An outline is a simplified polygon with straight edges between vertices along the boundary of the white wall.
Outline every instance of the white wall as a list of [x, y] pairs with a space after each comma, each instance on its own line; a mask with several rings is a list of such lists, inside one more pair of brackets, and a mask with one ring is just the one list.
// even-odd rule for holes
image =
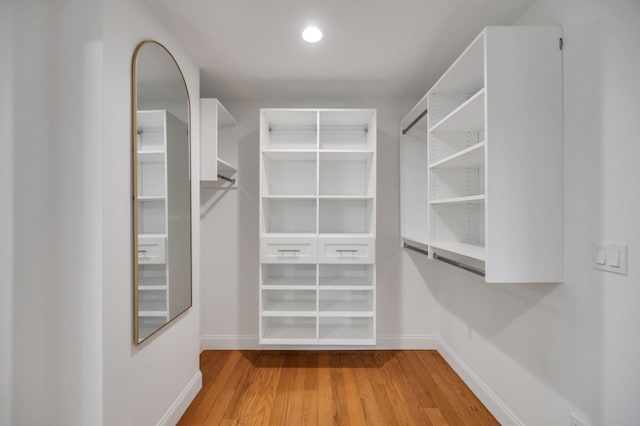
[[[638, 336], [640, 288], [638, 270], [640, 263], [640, 228], [637, 224], [640, 198], [636, 183], [640, 181], [637, 160], [640, 156], [637, 125], [640, 114], [640, 52], [637, 47], [640, 36], [640, 2], [631, 0], [539, 0], [515, 23], [520, 24], [562, 24], [564, 33], [565, 197], [565, 283], [559, 284], [487, 285], [463, 272], [444, 265], [438, 267], [440, 287], [436, 295], [443, 308], [440, 331], [442, 339], [496, 394], [525, 425], [568, 425], [570, 412], [574, 412], [591, 425], [634, 425], [640, 423], [640, 405], [636, 402], [640, 389], [640, 343]], [[602, 273], [591, 268], [592, 243], [602, 240], [629, 243], [629, 276]]]
[[[193, 188], [197, 189], [199, 124], [199, 68], [178, 42], [149, 11], [147, 6], [139, 0], [111, 0], [104, 3], [104, 89], [105, 93], [104, 114], [104, 151], [103, 160], [104, 214], [103, 218], [104, 240], [103, 272], [104, 324], [104, 425], [149, 425], [164, 421], [177, 421], [176, 417], [162, 418], [184, 390], [194, 393], [200, 388], [199, 353], [199, 249], [198, 190], [192, 191], [193, 215], [193, 308], [139, 347], [133, 344], [131, 226], [131, 64], [134, 48], [143, 39], [154, 39], [164, 44], [174, 55], [186, 79], [191, 101], [192, 163]], [[180, 415], [185, 406], [180, 406], [175, 414]], [[184, 402], [190, 403], [191, 393]]]
[[13, 100], [13, 78], [12, 61], [6, 58], [13, 58], [13, 50], [12, 5], [8, 2], [0, 2], [0, 55], [10, 66], [0, 66], [0, 200], [3, 200], [0, 209], [0, 339], [3, 343], [0, 347], [0, 426], [9, 426], [12, 422], [12, 402], [11, 398], [12, 390], [13, 307], [13, 257], [12, 253], [13, 241], [13, 209], [11, 201], [13, 197], [13, 116], [12, 110]]
[[[2, 95], [3, 138], [2, 159], [3, 226], [11, 226], [2, 236], [2, 250], [10, 250], [9, 265], [4, 264], [6, 257], [3, 252], [2, 327], [11, 326], [9, 340], [2, 339], [2, 360], [3, 377], [6, 363], [5, 347], [11, 352], [12, 381], [3, 383], [0, 423], [16, 425], [52, 424], [78, 425], [100, 424], [102, 415], [102, 319], [100, 259], [101, 255], [100, 196], [101, 98], [101, 56], [102, 18], [100, 1], [66, 0], [48, 0], [2, 2], [3, 10], [3, 43], [10, 43], [8, 54], [3, 56]], [[5, 383], [11, 383], [11, 396], [5, 394]], [[12, 304], [5, 313], [5, 304]], [[7, 314], [13, 317], [5, 323]]]
[[[316, 101], [301, 102], [269, 100], [258, 101], [222, 101], [238, 121], [239, 159], [239, 189], [223, 190], [201, 189], [202, 270], [203, 348], [258, 348], [258, 276], [259, 254], [258, 210], [259, 188], [259, 107], [357, 107], [378, 108], [378, 166], [377, 251], [378, 347], [433, 345], [431, 337], [437, 333], [437, 306], [425, 280], [430, 274], [422, 255], [401, 254], [399, 239], [399, 185], [398, 128], [401, 118], [412, 106], [412, 102], [390, 101]], [[206, 93], [203, 97], [215, 97], [215, 93]]]

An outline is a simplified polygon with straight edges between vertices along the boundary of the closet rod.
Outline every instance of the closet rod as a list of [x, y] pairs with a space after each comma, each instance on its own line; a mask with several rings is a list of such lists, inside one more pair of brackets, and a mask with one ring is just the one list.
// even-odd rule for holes
[[404, 135], [416, 124], [427, 114], [428, 110], [429, 109], [425, 109], [420, 115], [409, 124], [406, 128], [402, 130], [402, 134]]
[[236, 179], [235, 178], [231, 178], [224, 176], [220, 174], [218, 174], [217, 177], [223, 180], [230, 182], [231, 184], [235, 184], [236, 183]]
[[407, 249], [409, 249], [428, 256], [428, 251], [417, 247], [412, 246], [405, 242], [404, 241], [403, 247]]
[[485, 272], [481, 269], [453, 260], [446, 257], [439, 256], [437, 253], [433, 253], [433, 258], [443, 262], [457, 267], [472, 273], [480, 276], [485, 277]]
[[[438, 260], [451, 265], [462, 269], [477, 275], [484, 277], [486, 272], [481, 269], [476, 268], [446, 257], [441, 256], [434, 252], [433, 255], [433, 259]], [[404, 242], [403, 247], [417, 252], [428, 256], [428, 251], [423, 249], [412, 246]]]

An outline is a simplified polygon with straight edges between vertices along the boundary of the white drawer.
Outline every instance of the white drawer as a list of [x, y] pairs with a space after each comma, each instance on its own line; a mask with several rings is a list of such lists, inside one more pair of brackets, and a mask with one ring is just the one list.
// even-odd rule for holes
[[357, 238], [350, 237], [346, 238], [319, 238], [318, 251], [319, 263], [375, 263], [375, 240], [372, 238]]
[[162, 264], [166, 263], [166, 237], [160, 237], [138, 236], [138, 264]]
[[317, 242], [315, 238], [301, 237], [263, 237], [261, 241], [261, 261], [264, 263], [316, 263], [317, 259]]

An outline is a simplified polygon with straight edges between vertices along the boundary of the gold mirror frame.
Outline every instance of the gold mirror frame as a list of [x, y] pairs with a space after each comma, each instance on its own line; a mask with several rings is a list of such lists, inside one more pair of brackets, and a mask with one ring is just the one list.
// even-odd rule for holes
[[[191, 194], [192, 190], [191, 167], [191, 105], [188, 87], [181, 69], [175, 58], [164, 45], [154, 40], [144, 40], [137, 45], [134, 51], [132, 59], [131, 108], [131, 117], [132, 127], [131, 135], [132, 157], [132, 237], [133, 293], [133, 315], [134, 319], [133, 342], [137, 346], [148, 340], [174, 321], [193, 306], [193, 285], [192, 281], [193, 273], [192, 248], [192, 201]], [[139, 263], [138, 254], [139, 224], [138, 173], [138, 61], [141, 50], [148, 45], [154, 45], [163, 49], [173, 62], [183, 83], [187, 101], [187, 154], [188, 162], [187, 166], [189, 187], [188, 196], [189, 204], [188, 208], [189, 222], [188, 250], [189, 278], [189, 304], [183, 309], [172, 316], [167, 305], [168, 319], [149, 334], [140, 339], [139, 300]], [[168, 238], [169, 232], [167, 228], [166, 252], [170, 251]], [[170, 284], [169, 276], [166, 275], [168, 293]], [[169, 188], [166, 188], [166, 204], [170, 195], [168, 194]]]

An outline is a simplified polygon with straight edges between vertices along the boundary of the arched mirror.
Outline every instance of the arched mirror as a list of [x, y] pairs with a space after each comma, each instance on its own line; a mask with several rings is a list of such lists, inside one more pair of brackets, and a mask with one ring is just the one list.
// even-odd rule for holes
[[132, 132], [133, 148], [132, 152], [134, 316], [134, 342], [138, 345], [192, 306], [191, 268], [191, 200], [190, 165], [190, 110], [189, 97], [184, 77], [174, 58], [165, 47], [154, 41], [144, 41], [137, 46], [132, 60]]

